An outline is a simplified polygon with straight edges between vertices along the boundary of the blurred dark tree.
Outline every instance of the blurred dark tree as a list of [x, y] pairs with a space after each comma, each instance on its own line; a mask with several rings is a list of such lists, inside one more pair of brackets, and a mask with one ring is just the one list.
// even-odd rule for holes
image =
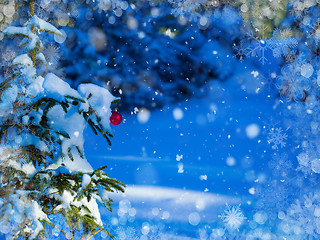
[[[68, 81], [75, 86], [84, 82], [92, 82], [106, 87], [115, 95], [121, 96], [122, 100], [119, 107], [131, 111], [136, 107], [144, 107], [149, 109], [162, 107], [168, 103], [185, 100], [195, 96], [202, 96], [206, 94], [206, 84], [211, 80], [223, 81], [227, 76], [233, 73], [222, 65], [213, 64], [203, 60], [205, 56], [203, 47], [207, 42], [215, 39], [219, 43], [217, 51], [228, 51], [232, 57], [232, 43], [241, 34], [240, 29], [241, 19], [233, 9], [228, 8], [229, 12], [225, 11], [225, 7], [215, 8], [217, 14], [212, 16], [204, 27], [194, 22], [190, 22], [184, 17], [172, 15], [172, 5], [162, 3], [151, 3], [147, 1], [130, 2], [126, 9], [106, 12], [102, 12], [86, 5], [79, 9], [74, 21], [75, 27], [65, 27], [68, 37], [62, 48], [63, 56], [61, 63]], [[228, 22], [227, 16], [231, 10], [234, 15], [238, 16], [237, 21]]]

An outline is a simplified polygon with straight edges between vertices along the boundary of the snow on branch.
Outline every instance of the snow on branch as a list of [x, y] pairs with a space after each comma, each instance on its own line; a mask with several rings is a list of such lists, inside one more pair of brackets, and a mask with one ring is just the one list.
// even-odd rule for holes
[[27, 55], [29, 54], [24, 54], [17, 56], [12, 62], [12, 66], [20, 65], [31, 66], [33, 65], [32, 59]]
[[38, 17], [39, 16], [34, 15], [26, 24], [26, 26], [30, 26], [30, 25], [35, 27], [37, 31], [41, 31], [54, 34], [61, 37], [64, 37], [62, 33], [55, 27], [51, 24], [45, 21]]

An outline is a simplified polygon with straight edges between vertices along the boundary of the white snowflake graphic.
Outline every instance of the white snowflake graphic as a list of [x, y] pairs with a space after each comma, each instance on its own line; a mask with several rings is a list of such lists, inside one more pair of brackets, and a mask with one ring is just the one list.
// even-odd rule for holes
[[57, 45], [50, 43], [52, 44], [48, 44], [45, 48], [43, 52], [49, 65], [53, 64], [57, 64], [59, 60], [60, 56], [61, 58], [61, 53], [59, 52], [59, 48]]
[[245, 51], [245, 47], [243, 41], [239, 41], [241, 42], [237, 45], [238, 44], [233, 44], [234, 56], [240, 60], [242, 62], [244, 58], [246, 55]]
[[269, 121], [263, 121], [264, 126], [263, 127], [263, 134], [267, 134], [270, 130], [270, 129], [275, 128], [281, 123], [272, 117], [271, 117]]
[[270, 40], [254, 38], [252, 39], [250, 39], [246, 44], [242, 43], [243, 45], [247, 45], [247, 46], [244, 50], [246, 56], [249, 57], [256, 57], [260, 58], [258, 59], [263, 65], [267, 63], [268, 61], [267, 56], [266, 58], [266, 53], [268, 50], [272, 50], [272, 45], [270, 45]]
[[297, 39], [292, 36], [294, 35], [291, 29], [280, 29], [278, 28], [273, 31], [272, 37], [270, 40], [270, 48], [272, 49], [273, 55], [276, 58], [283, 56], [287, 58], [289, 58], [293, 56], [297, 50], [298, 43]]
[[288, 154], [286, 153], [279, 154], [275, 153], [272, 157], [272, 159], [273, 160], [269, 161], [268, 165], [272, 170], [273, 175], [275, 176], [279, 176], [283, 178], [289, 177], [288, 176], [289, 174], [292, 169], [292, 164], [290, 160], [288, 158]]
[[[298, 44], [298, 39], [291, 37], [292, 33], [288, 30], [284, 29], [285, 30], [275, 30], [274, 34], [270, 39], [264, 38], [258, 38], [253, 36], [251, 33], [250, 36], [240, 41], [238, 45], [234, 45], [233, 48], [236, 56], [241, 60], [245, 57], [243, 56], [250, 57], [257, 57], [259, 61], [263, 65], [270, 61], [267, 57], [267, 52], [270, 51], [272, 52], [274, 58], [278, 58], [284, 56], [288, 57], [293, 56], [296, 51]], [[266, 27], [262, 27], [262, 36], [265, 36], [264, 32], [266, 31]]]
[[[307, 38], [312, 39], [318, 44], [320, 41], [320, 19], [319, 19], [314, 23], [316, 24], [312, 25], [310, 31], [307, 32]], [[310, 26], [309, 23], [308, 26]]]
[[301, 167], [309, 167], [310, 163], [308, 162], [310, 162], [310, 158], [309, 154], [305, 153], [302, 153], [298, 155], [297, 158], [298, 161]]
[[269, 48], [272, 50], [273, 54], [274, 57], [277, 58], [284, 56], [293, 56], [298, 45], [298, 40], [294, 38], [284, 38], [282, 39], [270, 39], [269, 42]]
[[134, 227], [130, 227], [130, 226], [126, 228], [122, 227], [118, 227], [115, 231], [114, 238], [114, 240], [129, 240], [127, 239], [134, 240], [138, 240], [139, 238]]
[[269, 135], [267, 139], [268, 143], [271, 144], [273, 149], [278, 149], [280, 145], [281, 149], [282, 148], [286, 146], [286, 142], [285, 141], [287, 140], [288, 136], [281, 128], [271, 128], [268, 134]]
[[219, 216], [223, 221], [226, 227], [227, 228], [231, 230], [239, 230], [239, 227], [244, 223], [242, 222], [246, 219], [243, 214], [243, 213], [240, 208], [241, 205], [231, 206], [227, 204], [223, 214], [219, 215]]
[[302, 1], [292, 1], [294, 2], [290, 3], [291, 7], [289, 11], [289, 12], [290, 15], [294, 15], [296, 19], [301, 20], [305, 16], [307, 11], [308, 11], [310, 7], [311, 7], [318, 3], [315, 1], [308, 1], [308, 4], [304, 4], [304, 2]]
[[173, 9], [173, 13], [176, 17], [179, 16], [190, 16], [190, 19], [188, 19], [192, 21], [196, 20], [195, 21], [201, 18], [200, 11], [204, 4], [205, 5], [207, 2], [207, 0], [202, 0], [198, 1], [192, 0], [169, 0], [169, 3], [172, 5]]
[[298, 170], [300, 170], [307, 175], [314, 173], [320, 173], [320, 159], [318, 158], [316, 153], [311, 151], [307, 151], [309, 152], [304, 152], [299, 154], [297, 157], [297, 158], [299, 165]]
[[280, 91], [280, 96], [284, 96], [285, 97], [289, 100], [300, 101], [304, 99], [307, 91], [311, 88], [312, 81], [308, 78], [305, 77], [301, 75], [301, 68], [304, 62], [296, 61], [294, 63], [288, 64], [281, 68], [281, 75], [277, 77], [276, 82], [276, 86]]
[[283, 216], [283, 220], [281, 224], [280, 223], [280, 228], [285, 232], [287, 236], [293, 237], [295, 239], [320, 239], [320, 199], [318, 194], [314, 193], [309, 193], [308, 195], [304, 195], [303, 199], [297, 199], [295, 203], [293, 204], [287, 209], [286, 214], [282, 214]]

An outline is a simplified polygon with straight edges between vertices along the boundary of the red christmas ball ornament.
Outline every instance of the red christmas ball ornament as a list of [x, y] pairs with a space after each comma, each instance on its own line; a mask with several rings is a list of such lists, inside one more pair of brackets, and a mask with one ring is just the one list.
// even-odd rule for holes
[[122, 121], [122, 115], [116, 111], [112, 111], [112, 114], [110, 118], [110, 123], [113, 125], [119, 125]]

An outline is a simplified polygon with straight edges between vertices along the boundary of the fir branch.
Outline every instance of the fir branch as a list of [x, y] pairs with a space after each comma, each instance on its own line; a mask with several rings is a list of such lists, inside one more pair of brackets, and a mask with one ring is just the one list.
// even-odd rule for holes
[[67, 96], [69, 95], [65, 96], [65, 98], [75, 100], [73, 101], [78, 101], [84, 103], [85, 103], [85, 101], [81, 99], [73, 97], [74, 96]]
[[115, 104], [121, 101], [119, 98], [111, 102], [111, 104]]
[[70, 240], [67, 236], [64, 230], [62, 228], [61, 231], [63, 233], [67, 240]]
[[[101, 227], [100, 229], [90, 236], [88, 236], [90, 237], [86, 239], [88, 240], [93, 237], [101, 231], [103, 230]], [[110, 233], [109, 236], [113, 238], [113, 236], [110, 236]]]

